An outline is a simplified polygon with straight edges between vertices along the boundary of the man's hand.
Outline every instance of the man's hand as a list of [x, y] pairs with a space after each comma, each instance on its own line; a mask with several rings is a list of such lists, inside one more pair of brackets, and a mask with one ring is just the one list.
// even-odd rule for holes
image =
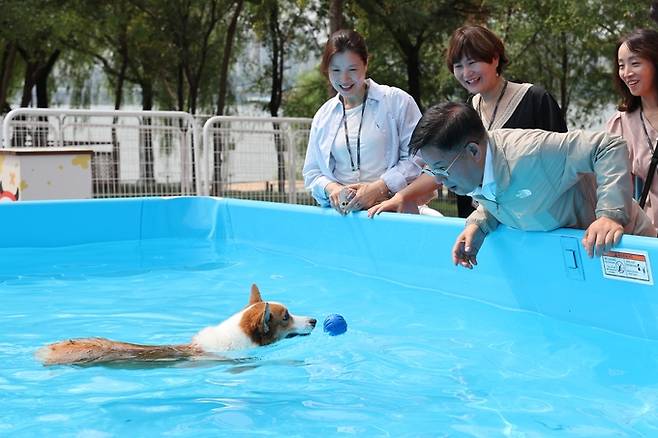
[[477, 263], [477, 254], [483, 243], [486, 236], [478, 226], [474, 224], [468, 224], [465, 228], [458, 236], [452, 250], [453, 263], [456, 265], [460, 265], [468, 269], [472, 269]]
[[389, 212], [406, 213], [419, 214], [418, 206], [416, 202], [406, 200], [399, 192], [391, 198], [373, 206], [368, 209], [368, 217], [371, 218], [383, 212]]
[[582, 243], [589, 257], [593, 257], [594, 253], [598, 257], [611, 249], [614, 245], [618, 244], [624, 232], [623, 226], [614, 220], [606, 217], [600, 217], [591, 224], [586, 230], [583, 238]]

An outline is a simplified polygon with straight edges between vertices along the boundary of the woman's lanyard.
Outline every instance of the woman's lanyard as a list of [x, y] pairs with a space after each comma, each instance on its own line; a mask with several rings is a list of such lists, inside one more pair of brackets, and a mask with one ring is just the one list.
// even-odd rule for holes
[[[496, 118], [497, 113], [499, 105], [508, 85], [508, 81], [505, 80], [501, 91], [496, 101], [490, 122], [489, 122], [487, 130], [491, 130], [492, 127]], [[481, 119], [482, 119], [481, 105], [482, 101], [482, 96], [478, 103], [477, 112]]]
[[342, 104], [343, 110], [343, 120], [345, 135], [345, 139], [347, 150], [349, 154], [352, 170], [352, 171], [356, 171], [360, 170], [360, 137], [362, 126], [363, 118], [365, 110], [368, 93], [368, 88], [366, 85], [362, 106], [361, 114], [361, 118], [359, 122], [359, 126], [357, 136], [357, 162], [356, 166], [355, 166], [349, 140], [348, 132], [347, 119], [345, 107], [342, 96], [339, 98]]
[[648, 132], [645, 122], [642, 109], [640, 109], [640, 117], [648, 146], [652, 153], [654, 152], [654, 149], [652, 145], [652, 140], [649, 135]]
[[648, 195], [651, 185], [652, 187], [653, 177], [655, 176], [658, 165], [658, 141], [654, 149], [651, 144], [651, 140], [648, 134], [643, 115], [642, 109], [640, 109], [640, 116], [645, 134], [647, 142], [649, 147], [652, 152], [652, 157], [649, 165], [649, 169], [644, 182], [644, 186], [639, 200], [638, 202], [641, 208], [645, 209], [644, 208]]

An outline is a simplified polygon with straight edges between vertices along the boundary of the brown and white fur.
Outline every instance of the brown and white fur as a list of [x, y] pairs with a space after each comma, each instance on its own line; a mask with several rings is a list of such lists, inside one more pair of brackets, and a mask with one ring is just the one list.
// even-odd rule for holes
[[77, 364], [77, 365], [127, 361], [166, 361], [201, 358], [218, 353], [244, 349], [271, 344], [285, 338], [310, 334], [316, 324], [316, 319], [290, 314], [284, 305], [274, 302], [263, 302], [258, 287], [254, 284], [251, 288], [251, 293], [248, 305], [241, 311], [233, 315], [218, 325], [204, 328], [194, 336], [189, 344], [173, 345], [145, 345], [121, 342], [100, 338], [91, 338], [73, 339], [59, 342], [42, 347], [34, 354], [44, 365]]

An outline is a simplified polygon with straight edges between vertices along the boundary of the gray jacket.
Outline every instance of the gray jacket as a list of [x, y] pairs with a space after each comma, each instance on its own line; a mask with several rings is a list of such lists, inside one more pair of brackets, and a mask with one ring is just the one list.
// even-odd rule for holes
[[656, 231], [649, 219], [632, 198], [632, 184], [629, 169], [627, 148], [623, 139], [596, 132], [574, 131], [559, 133], [537, 130], [502, 129], [489, 132], [496, 186], [495, 203], [481, 196], [474, 197], [479, 203], [478, 208], [467, 218], [467, 224], [477, 224], [485, 234], [495, 229], [499, 223], [523, 230], [546, 231], [562, 227], [586, 229], [595, 219], [604, 216], [616, 220], [624, 226], [625, 233], [656, 237]]

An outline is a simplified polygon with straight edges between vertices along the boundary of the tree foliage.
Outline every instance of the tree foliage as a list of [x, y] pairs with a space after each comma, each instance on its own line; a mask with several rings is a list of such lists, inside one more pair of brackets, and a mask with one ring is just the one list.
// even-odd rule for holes
[[[483, 17], [487, 10], [479, 0], [355, 0], [354, 6], [357, 28], [362, 27], [376, 59], [380, 58], [383, 62], [375, 61], [371, 67], [373, 73], [381, 73], [398, 70], [398, 75], [404, 71], [406, 75], [406, 82], [402, 88], [406, 89], [421, 107], [433, 102], [433, 94], [437, 92], [433, 78], [437, 76], [442, 65], [442, 53], [443, 43], [456, 27], [460, 26], [468, 17]], [[384, 45], [381, 51], [379, 46], [383, 41]]]
[[508, 69], [509, 79], [542, 85], [554, 95], [573, 126], [585, 125], [601, 121], [602, 110], [615, 99], [611, 78], [617, 69], [613, 66], [615, 41], [633, 28], [650, 26], [649, 13], [649, 2], [640, 0], [629, 0], [624, 2], [593, 0], [500, 0], [487, 23], [503, 38], [512, 61]]
[[302, 72], [296, 79], [294, 88], [290, 89], [284, 96], [283, 106], [284, 114], [289, 117], [307, 117], [312, 116], [327, 98], [326, 86], [327, 82], [326, 78], [320, 73], [319, 69], [315, 69]]
[[[88, 85], [92, 72], [101, 69], [106, 76], [112, 103], [118, 108], [124, 106], [126, 90], [139, 89], [143, 108], [178, 109], [194, 112], [231, 112], [232, 97], [239, 90], [235, 84], [254, 84], [248, 92], [259, 94], [269, 114], [301, 115], [310, 116], [328, 96], [327, 82], [316, 72], [310, 73], [333, 26], [353, 27], [364, 34], [370, 50], [369, 74], [379, 82], [404, 88], [424, 107], [443, 99], [463, 99], [467, 96], [445, 67], [444, 54], [448, 37], [455, 28], [467, 22], [486, 24], [503, 38], [512, 61], [506, 73], [510, 79], [535, 83], [544, 86], [556, 97], [574, 127], [597, 122], [616, 99], [609, 77], [615, 72], [612, 63], [615, 40], [633, 28], [655, 26], [649, 16], [650, 0], [458, 0], [141, 0], [117, 0], [109, 3], [84, 0], [0, 0], [0, 112], [18, 105], [48, 106], [54, 87], [62, 86], [78, 97], [72, 103], [90, 104], [92, 100]], [[249, 68], [250, 59], [256, 59], [257, 68]], [[291, 67], [302, 74], [290, 75]]]

